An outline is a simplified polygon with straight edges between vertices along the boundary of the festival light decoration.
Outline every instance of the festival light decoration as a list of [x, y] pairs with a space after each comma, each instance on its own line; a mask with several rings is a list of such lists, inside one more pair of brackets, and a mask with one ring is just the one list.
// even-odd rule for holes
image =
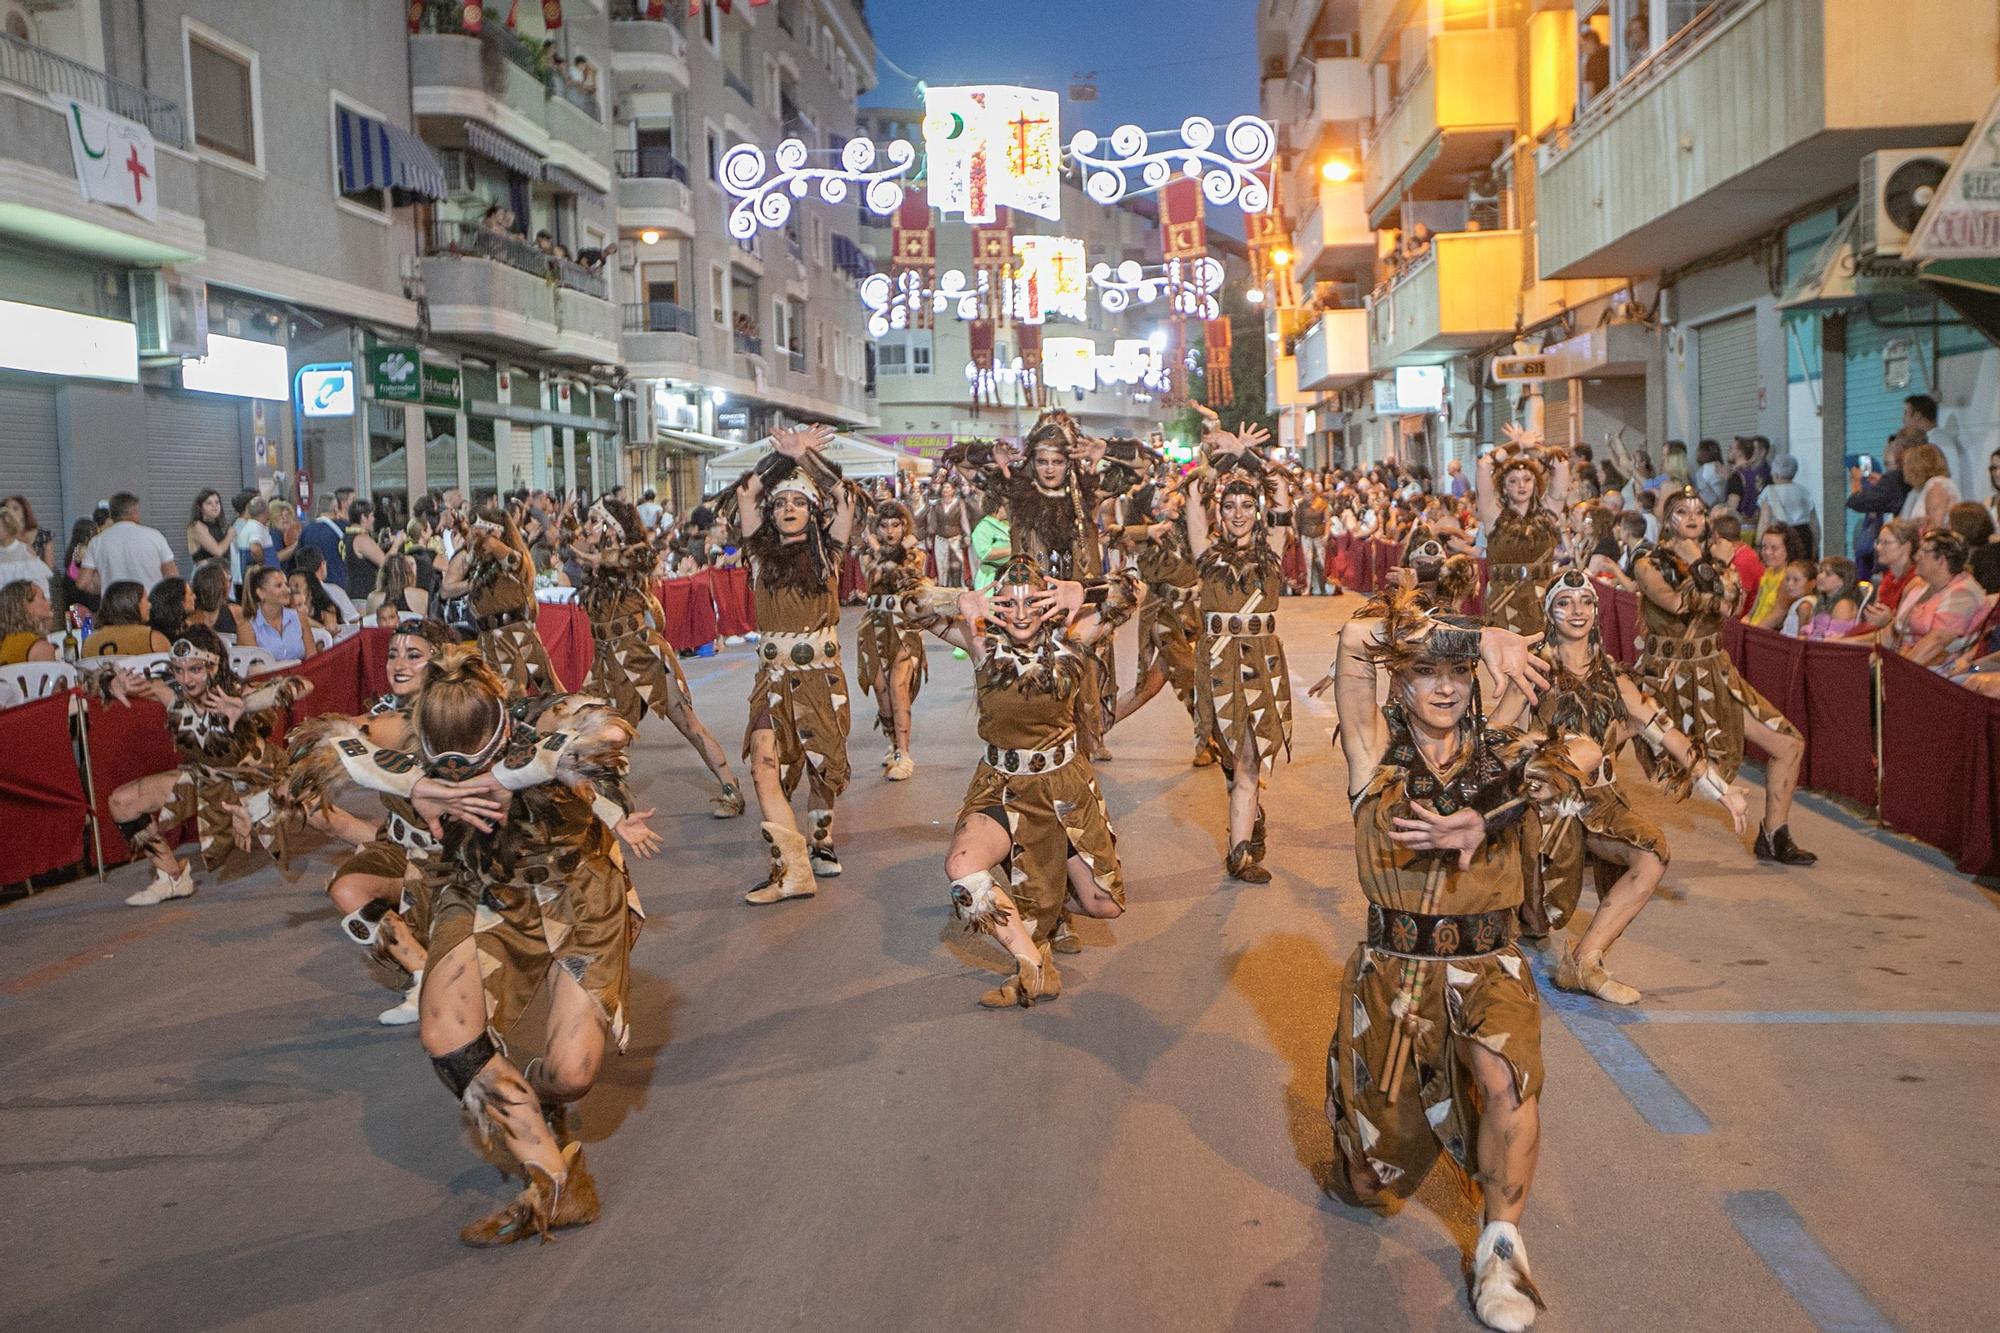
[[1096, 372], [1097, 354], [1094, 340], [1086, 337], [1049, 337], [1044, 340], [1043, 380], [1050, 389], [1090, 390], [1096, 387], [1097, 377]]
[[[1084, 189], [1093, 200], [1108, 205], [1131, 193], [1147, 193], [1160, 189], [1178, 175], [1200, 180], [1204, 196], [1215, 205], [1237, 202], [1244, 213], [1261, 213], [1270, 207], [1270, 190], [1256, 170], [1273, 160], [1277, 138], [1271, 125], [1260, 117], [1245, 114], [1232, 119], [1223, 132], [1222, 151], [1215, 150], [1216, 130], [1212, 121], [1195, 115], [1184, 120], [1179, 130], [1180, 144], [1157, 149], [1150, 147], [1154, 136], [1132, 124], [1122, 125], [1104, 140], [1091, 130], [1080, 130], [1070, 139], [1069, 156], [1085, 172]], [[1129, 175], [1138, 173], [1140, 188], [1134, 191]]]
[[[729, 215], [728, 228], [731, 237], [748, 240], [760, 226], [779, 229], [790, 219], [794, 199], [802, 199], [815, 188], [821, 200], [831, 204], [844, 203], [851, 188], [860, 188], [865, 205], [876, 215], [893, 214], [905, 196], [900, 178], [912, 170], [917, 158], [916, 150], [907, 140], [892, 140], [880, 154], [888, 163], [879, 166], [877, 146], [865, 138], [850, 140], [838, 151], [838, 166], [813, 165], [816, 153], [796, 137], [782, 141], [771, 156], [774, 173], [767, 178], [767, 164], [762, 150], [751, 144], [737, 144], [722, 155], [717, 172], [723, 188], [739, 200]], [[827, 150], [816, 150], [820, 159], [836, 156]]]
[[956, 317], [963, 322], [978, 319], [989, 304], [990, 286], [983, 270], [970, 279], [961, 270], [947, 270], [931, 285], [920, 271], [904, 271], [894, 276], [875, 272], [861, 282], [859, 289], [862, 302], [869, 312], [868, 326], [871, 336], [879, 338], [891, 332], [923, 324], [919, 317], [925, 310], [938, 316], [955, 307]]
[[1012, 246], [1017, 262], [1008, 284], [1008, 316], [1017, 322], [1038, 325], [1053, 316], [1081, 322], [1087, 318], [1088, 284], [1088, 263], [1083, 241], [1061, 236], [1023, 235], [1013, 237]]
[[1090, 279], [1101, 291], [1100, 302], [1107, 311], [1117, 313], [1136, 303], [1146, 305], [1165, 298], [1172, 312], [1204, 320], [1215, 319], [1220, 311], [1216, 295], [1225, 280], [1223, 264], [1209, 255], [1188, 262], [1176, 258], [1161, 265], [1143, 266], [1130, 259], [1113, 268], [1103, 261], [1091, 268]]
[[942, 213], [959, 213], [970, 223], [992, 223], [998, 208], [1005, 207], [1059, 221], [1061, 152], [1058, 96], [1053, 92], [1006, 85], [926, 88], [924, 128], [929, 203]]

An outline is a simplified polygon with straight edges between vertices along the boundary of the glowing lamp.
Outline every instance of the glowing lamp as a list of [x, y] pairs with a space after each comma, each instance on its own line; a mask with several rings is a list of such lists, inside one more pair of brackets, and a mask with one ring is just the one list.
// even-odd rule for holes
[[1265, 298], [1262, 288], [1253, 287], [1246, 290], [1244, 296], [1247, 302], [1254, 305], [1261, 305]]
[[1328, 159], [1322, 166], [1321, 173], [1326, 181], [1337, 184], [1345, 183], [1353, 179], [1355, 173], [1352, 164], [1342, 159]]
[[640, 234], [640, 238], [643, 243], [649, 246], [656, 245], [661, 238], [661, 233], [658, 229], [646, 228]]
[[1290, 250], [1282, 247], [1274, 250], [1271, 257], [1273, 263], [1280, 267], [1289, 267], [1293, 261], [1294, 256]]

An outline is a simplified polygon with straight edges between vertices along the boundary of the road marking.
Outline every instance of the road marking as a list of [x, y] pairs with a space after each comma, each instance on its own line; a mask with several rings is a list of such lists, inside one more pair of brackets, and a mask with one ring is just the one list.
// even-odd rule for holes
[[1659, 1133], [1678, 1135], [1700, 1135], [1712, 1132], [1711, 1122], [1620, 1028], [1637, 1019], [1630, 1011], [1612, 1009], [1591, 998], [1556, 989], [1548, 977], [1546, 964], [1538, 961], [1535, 967], [1548, 1005], [1634, 1108]]
[[76, 971], [115, 952], [124, 946], [158, 933], [173, 925], [194, 916], [192, 910], [178, 909], [158, 914], [147, 924], [121, 933], [62, 959], [0, 983], [0, 996], [21, 995]]
[[1639, 1011], [1631, 1021], [1657, 1025], [1733, 1024], [1770, 1025], [1889, 1025], [2000, 1026], [2000, 1012], [1966, 1011], [1745, 1011], [1741, 1010], [1691, 1011]]
[[1784, 1286], [1815, 1325], [1826, 1333], [1896, 1333], [1896, 1327], [1827, 1251], [1811, 1235], [1798, 1214], [1781, 1194], [1772, 1191], [1737, 1191], [1726, 1196], [1724, 1207], [1733, 1225]]

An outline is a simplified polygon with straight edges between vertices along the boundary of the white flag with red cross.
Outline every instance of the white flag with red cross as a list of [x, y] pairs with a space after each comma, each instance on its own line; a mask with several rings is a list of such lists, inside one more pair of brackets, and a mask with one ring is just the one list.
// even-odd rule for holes
[[94, 106], [70, 99], [66, 104], [69, 135], [76, 174], [84, 199], [123, 208], [151, 221], [157, 221], [159, 211], [154, 140], [147, 126]]

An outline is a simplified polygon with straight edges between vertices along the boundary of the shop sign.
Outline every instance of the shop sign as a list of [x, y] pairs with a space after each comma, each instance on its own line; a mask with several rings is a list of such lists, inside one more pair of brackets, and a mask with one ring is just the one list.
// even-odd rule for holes
[[420, 370], [423, 401], [430, 406], [455, 409], [461, 406], [461, 372], [455, 367], [423, 363]]
[[415, 347], [379, 346], [366, 352], [366, 364], [373, 397], [379, 400], [395, 402], [415, 402], [421, 398], [420, 353]]
[[305, 367], [299, 371], [299, 396], [302, 413], [307, 418], [352, 416], [356, 408], [354, 372], [350, 364]]
[[1549, 373], [1549, 357], [1538, 355], [1512, 355], [1495, 357], [1491, 364], [1491, 380], [1496, 384], [1545, 381]]

